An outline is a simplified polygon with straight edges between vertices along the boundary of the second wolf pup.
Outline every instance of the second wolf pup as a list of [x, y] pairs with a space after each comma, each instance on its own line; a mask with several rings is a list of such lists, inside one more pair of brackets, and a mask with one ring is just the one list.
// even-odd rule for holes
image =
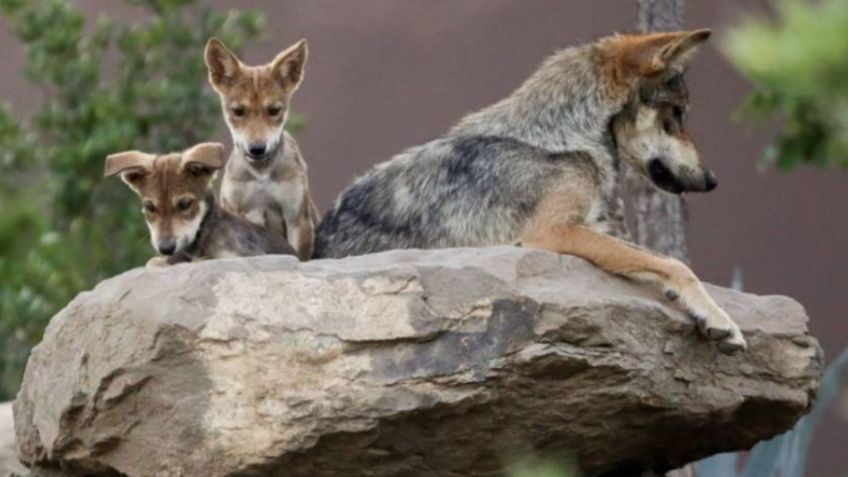
[[264, 228], [240, 218], [218, 207], [210, 184], [216, 172], [224, 166], [223, 145], [216, 143], [202, 143], [183, 152], [158, 156], [137, 151], [130, 151], [109, 155], [106, 160], [105, 177], [120, 175], [124, 182], [139, 195], [142, 201], [145, 219], [151, 234], [151, 242], [159, 255], [147, 262], [149, 267], [166, 265], [206, 258], [221, 258], [270, 254], [294, 254], [293, 250], [283, 238]]
[[294, 138], [284, 130], [291, 96], [301, 83], [307, 55], [307, 43], [302, 40], [279, 54], [269, 63], [261, 66], [246, 66], [219, 39], [211, 38], [207, 43], [205, 59], [209, 72], [209, 82], [221, 98], [224, 117], [232, 135], [233, 151], [226, 167], [221, 188], [221, 201], [224, 208], [254, 223], [264, 226], [286, 238], [303, 261], [309, 259], [312, 254], [315, 228], [318, 215], [309, 193], [307, 169]]

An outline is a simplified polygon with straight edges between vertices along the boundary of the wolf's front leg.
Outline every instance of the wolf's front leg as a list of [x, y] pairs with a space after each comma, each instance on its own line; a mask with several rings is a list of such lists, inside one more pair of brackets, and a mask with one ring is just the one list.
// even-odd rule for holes
[[146, 268], [151, 269], [157, 269], [181, 263], [193, 262], [193, 260], [191, 256], [185, 253], [179, 253], [171, 256], [164, 256], [158, 255], [153, 257], [146, 262]]
[[637, 280], [657, 283], [670, 299], [676, 299], [695, 318], [702, 333], [717, 344], [721, 352], [732, 353], [746, 349], [746, 342], [739, 328], [706, 292], [701, 282], [687, 266], [678, 260], [653, 253], [631, 244], [597, 232], [580, 225], [555, 225], [528, 230], [521, 242], [527, 246], [582, 257], [609, 272]]
[[224, 210], [242, 218], [247, 221], [263, 227], [267, 227], [269, 226], [265, 212], [265, 210], [260, 207], [247, 208], [234, 205], [234, 203], [224, 198], [222, 198], [220, 202], [220, 206]]
[[302, 261], [308, 260], [312, 258], [314, 243], [314, 225], [307, 212], [302, 212], [289, 223], [286, 223], [287, 240]]
[[148, 269], [157, 269], [169, 266], [168, 258], [164, 256], [154, 256], [147, 261], [145, 267]]
[[248, 221], [257, 225], [264, 227], [268, 227], [266, 220], [265, 214], [263, 210], [259, 209], [252, 209], [243, 214], [243, 217]]
[[306, 261], [312, 258], [314, 247], [314, 239], [315, 229], [317, 225], [317, 217], [316, 210], [306, 187], [302, 187], [302, 196], [299, 201], [288, 203], [289, 207], [283, 207], [284, 234], [288, 242], [295, 251], [301, 261]]
[[720, 308], [706, 291], [702, 283], [685, 264], [674, 258], [664, 257], [669, 263], [670, 272], [667, 279], [654, 279], [662, 286], [666, 296], [673, 300], [679, 300], [680, 304], [689, 311], [695, 319], [702, 333], [711, 339], [717, 341], [722, 351], [734, 352], [747, 346], [738, 327], [727, 314], [724, 310]]

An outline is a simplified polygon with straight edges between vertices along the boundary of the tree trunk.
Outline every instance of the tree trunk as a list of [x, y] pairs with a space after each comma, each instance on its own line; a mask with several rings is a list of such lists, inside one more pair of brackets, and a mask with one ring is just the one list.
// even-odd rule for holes
[[[685, 237], [685, 224], [687, 215], [684, 198], [659, 191], [652, 186], [646, 179], [628, 167], [623, 167], [622, 187], [626, 210], [626, 225], [634, 242], [655, 251], [687, 261], [688, 253]], [[639, 31], [644, 32], [679, 30], [683, 28], [684, 0], [638, 0], [637, 18]]]
[[[643, 177], [628, 167], [623, 173], [623, 186], [627, 215], [627, 225], [634, 242], [656, 251], [688, 262], [688, 250], [686, 245], [685, 226], [687, 211], [683, 197], [665, 193], [657, 190]], [[684, 0], [637, 0], [638, 6], [637, 12], [638, 30], [644, 33], [659, 31], [682, 30], [683, 24]], [[666, 477], [693, 477], [698, 476], [692, 464], [668, 473]]]
[[683, 26], [684, 0], [638, 0], [637, 20], [638, 22], [637, 27], [640, 32], [673, 31], [681, 30]]

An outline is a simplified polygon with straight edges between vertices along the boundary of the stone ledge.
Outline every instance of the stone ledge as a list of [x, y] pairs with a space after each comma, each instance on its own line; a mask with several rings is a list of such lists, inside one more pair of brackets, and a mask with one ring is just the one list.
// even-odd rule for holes
[[600, 271], [581, 259], [518, 248], [495, 248], [392, 252], [353, 258], [299, 263], [287, 257], [218, 260], [155, 271], [132, 270], [80, 295], [53, 319], [30, 360], [15, 408], [19, 453], [29, 465], [63, 469], [68, 475], [203, 476], [266, 475], [307, 476], [466, 476], [496, 474], [513, 459], [528, 455], [552, 456], [573, 455], [589, 475], [624, 475], [650, 469], [661, 472], [718, 452], [742, 449], [787, 430], [810, 406], [822, 373], [820, 345], [807, 333], [805, 312], [797, 302], [783, 296], [756, 296], [711, 286], [707, 289], [744, 330], [750, 347], [746, 355], [724, 356], [698, 334], [692, 321], [650, 290]]

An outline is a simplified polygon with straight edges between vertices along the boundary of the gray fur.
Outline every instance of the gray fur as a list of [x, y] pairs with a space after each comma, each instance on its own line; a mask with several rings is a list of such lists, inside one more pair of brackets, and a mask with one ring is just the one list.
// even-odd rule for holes
[[295, 255], [294, 251], [283, 237], [261, 226], [252, 223], [222, 209], [218, 206], [213, 194], [210, 191], [204, 199], [206, 206], [206, 213], [194, 241], [183, 253], [168, 258], [168, 263], [174, 263], [201, 259], [252, 256], [271, 254], [278, 254]]
[[[295, 140], [289, 133], [284, 131], [279, 145], [262, 160], [249, 160], [244, 151], [234, 148], [225, 168], [221, 190], [222, 202], [228, 210], [267, 228], [284, 237], [288, 237], [289, 230], [298, 217], [296, 213], [305, 207], [316, 222], [313, 203], [307, 191], [307, 167]], [[280, 195], [287, 190], [291, 196], [288, 201], [282, 203]], [[261, 220], [248, 216], [253, 211], [261, 212]]]
[[348, 188], [320, 225], [316, 243], [317, 257], [342, 257], [399, 248], [433, 248], [505, 244], [517, 242], [522, 229], [548, 188], [557, 183], [564, 176], [582, 171], [600, 179], [601, 175], [588, 154], [580, 152], [550, 153], [507, 138], [480, 136], [464, 136], [440, 139], [412, 149], [377, 167]]
[[341, 257], [398, 248], [423, 248], [509, 244], [519, 240], [524, 226], [533, 215], [540, 200], [554, 186], [570, 180], [577, 175], [592, 176], [592, 186], [582, 191], [591, 206], [578, 221], [601, 232], [610, 232], [610, 221], [620, 221], [622, 207], [616, 195], [619, 156], [613, 124], [628, 105], [640, 103], [640, 93], [645, 85], [635, 81], [628, 87], [614, 87], [610, 84], [607, 60], [602, 40], [592, 44], [566, 49], [552, 56], [508, 98], [463, 119], [442, 138], [411, 149], [374, 168], [344, 191], [319, 225], [316, 238], [315, 257]]

